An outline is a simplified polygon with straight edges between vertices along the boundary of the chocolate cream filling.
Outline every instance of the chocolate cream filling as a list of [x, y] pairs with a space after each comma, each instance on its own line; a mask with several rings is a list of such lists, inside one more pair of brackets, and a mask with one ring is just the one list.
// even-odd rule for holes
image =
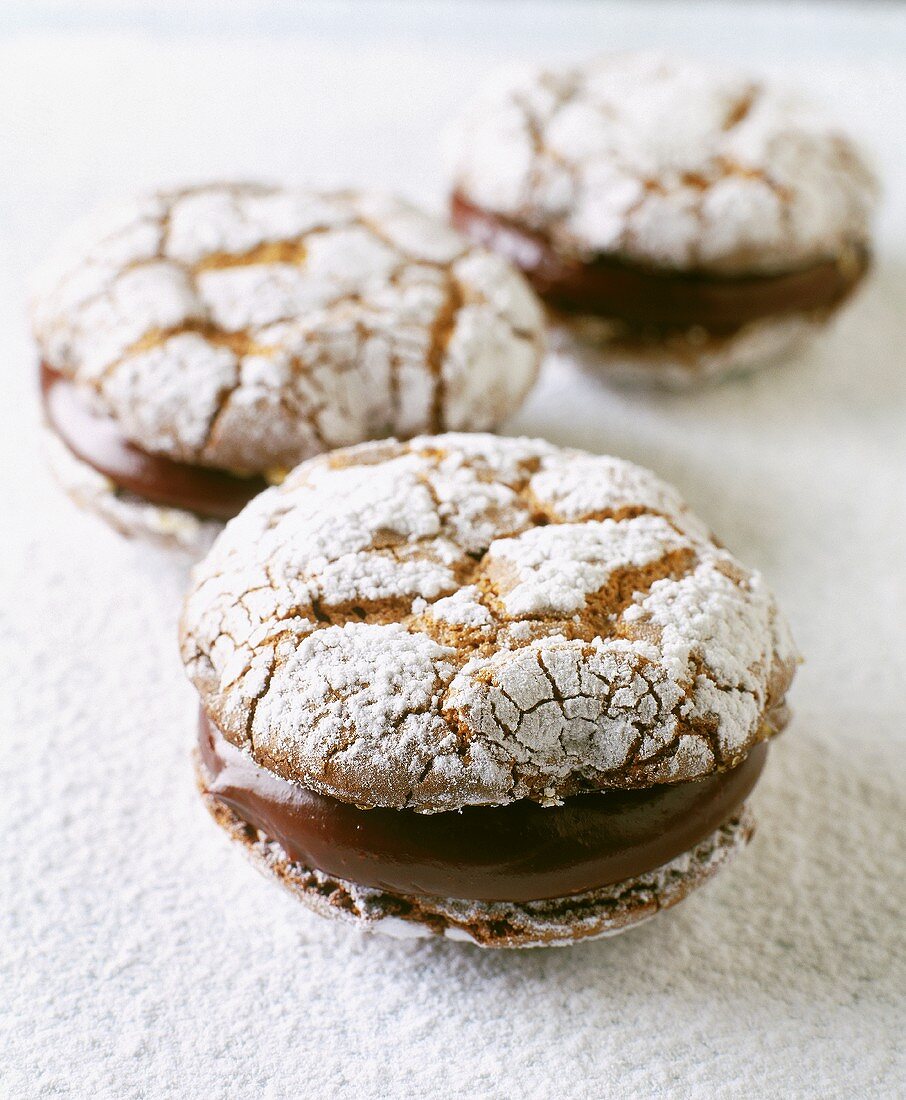
[[281, 846], [291, 860], [349, 882], [397, 894], [488, 901], [524, 902], [569, 896], [629, 879], [660, 867], [698, 844], [735, 816], [758, 779], [767, 755], [767, 743], [758, 743], [736, 768], [698, 781], [629, 791], [611, 791], [573, 796], [557, 807], [544, 807], [527, 800], [496, 807], [469, 807], [460, 811], [426, 814], [390, 809], [363, 810], [282, 779], [256, 764], [249, 754], [231, 745], [202, 711], [199, 724], [199, 744], [204, 792], [228, 806], [238, 817]]
[[668, 332], [700, 327], [717, 336], [730, 336], [746, 324], [767, 318], [793, 314], [826, 314], [842, 303], [864, 276], [869, 266], [869, 254], [863, 243], [853, 244], [837, 257], [797, 270], [768, 274], [720, 276], [707, 273], [651, 269], [612, 255], [601, 255], [589, 261], [562, 256], [543, 235], [521, 227], [513, 221], [473, 205], [456, 192], [451, 199], [452, 224], [475, 241], [498, 252], [521, 269], [540, 296], [552, 306], [565, 312], [590, 314], [623, 323], [633, 330]]
[[114, 419], [92, 410], [74, 383], [42, 361], [40, 371], [42, 401], [47, 422], [73, 455], [113, 481], [118, 488], [154, 504], [188, 510], [201, 517], [225, 520], [233, 517], [255, 496], [267, 487], [267, 481], [261, 476], [244, 477], [222, 470], [191, 465], [148, 453], [127, 440]]

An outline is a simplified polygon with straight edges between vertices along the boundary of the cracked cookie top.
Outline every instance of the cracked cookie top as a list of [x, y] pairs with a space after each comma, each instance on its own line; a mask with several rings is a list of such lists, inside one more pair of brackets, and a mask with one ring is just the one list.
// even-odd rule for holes
[[94, 407], [116, 419], [125, 437], [145, 450], [181, 461], [245, 472], [291, 467], [315, 453], [367, 439], [455, 428], [491, 428], [516, 409], [535, 379], [541, 355], [542, 313], [523, 277], [500, 259], [399, 199], [372, 194], [294, 190], [251, 184], [216, 184], [153, 194], [111, 210], [78, 228], [40, 275], [31, 315], [41, 355], [51, 368], [74, 380]]
[[851, 140], [830, 120], [795, 94], [747, 76], [646, 53], [606, 56], [572, 68], [532, 71], [501, 79], [471, 106], [452, 137], [453, 186], [471, 203], [545, 235], [563, 254], [587, 260], [604, 254], [644, 265], [726, 274], [784, 271], [836, 257], [867, 241], [876, 194], [875, 178]]
[[645, 470], [619, 459], [560, 449], [542, 441], [450, 434], [359, 446], [311, 459], [252, 502], [221, 534], [207, 558], [197, 566], [181, 622], [182, 656], [205, 710], [232, 743], [248, 750], [259, 764], [286, 779], [361, 807], [384, 806], [430, 812], [530, 798], [546, 804], [582, 791], [692, 780], [737, 764], [753, 745], [784, 725], [784, 699], [797, 659], [786, 627], [764, 582], [717, 545], [673, 489]]

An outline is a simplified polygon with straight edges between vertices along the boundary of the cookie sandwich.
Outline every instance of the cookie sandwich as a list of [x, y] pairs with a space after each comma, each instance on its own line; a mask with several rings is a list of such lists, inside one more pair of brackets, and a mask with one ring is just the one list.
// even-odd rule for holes
[[316, 453], [369, 439], [454, 428], [493, 428], [516, 409], [535, 380], [541, 354], [543, 317], [526, 281], [509, 263], [399, 199], [357, 192], [325, 192], [249, 184], [214, 184], [151, 194], [105, 212], [76, 230], [38, 277], [31, 314], [41, 362], [40, 379], [54, 469], [72, 496], [127, 534], [143, 534], [195, 548], [283, 472]]
[[748, 840], [754, 827], [747, 800], [765, 763], [769, 741], [786, 723], [785, 698], [797, 660], [786, 626], [764, 581], [717, 544], [672, 488], [628, 462], [519, 439], [449, 434], [353, 447], [310, 459], [248, 505], [196, 567], [181, 619], [181, 655], [201, 702], [196, 761], [199, 789], [212, 817], [258, 866], [318, 913], [401, 935], [440, 935], [492, 947], [555, 945], [620, 932], [679, 902], [718, 871]]
[[865, 277], [871, 257], [870, 221], [876, 197], [876, 181], [855, 143], [836, 123], [797, 94], [750, 76], [647, 53], [606, 56], [582, 65], [524, 73], [504, 80], [477, 100], [456, 128], [452, 143], [452, 220], [459, 229], [517, 263], [556, 314], [561, 340], [614, 378], [682, 385], [770, 363], [822, 329]]

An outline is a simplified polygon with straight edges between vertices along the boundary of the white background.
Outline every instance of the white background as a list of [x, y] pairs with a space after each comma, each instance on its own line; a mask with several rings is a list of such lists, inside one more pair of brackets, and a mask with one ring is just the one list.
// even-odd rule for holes
[[[107, 1097], [493, 1096], [896, 1096], [904, 1076], [904, 739], [906, 490], [906, 9], [895, 5], [471, 3], [303, 4], [58, 4], [16, 0], [0, 5], [0, 720], [0, 1096]], [[493, 954], [456, 944], [393, 942], [320, 922], [251, 871], [202, 812], [189, 771], [194, 702], [175, 653], [175, 621], [186, 568], [158, 551], [125, 543], [68, 504], [46, 475], [39, 455], [33, 357], [23, 319], [25, 276], [66, 223], [99, 200], [148, 185], [212, 177], [247, 176], [393, 187], [439, 209], [444, 193], [439, 130], [490, 65], [521, 57], [565, 57], [638, 44], [680, 47], [795, 78], [831, 99], [872, 150], [886, 187], [873, 281], [822, 347], [763, 375], [686, 397], [613, 393], [563, 363], [550, 363], [540, 388], [510, 429], [626, 456], [673, 480], [742, 560], [763, 569], [787, 611], [806, 660], [794, 690], [795, 721], [776, 746], [754, 802], [761, 829], [746, 855], [708, 889], [634, 934], [566, 950]]]

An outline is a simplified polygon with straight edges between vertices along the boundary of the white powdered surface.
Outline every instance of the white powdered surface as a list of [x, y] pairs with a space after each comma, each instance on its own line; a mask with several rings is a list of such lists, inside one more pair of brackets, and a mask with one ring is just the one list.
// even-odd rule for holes
[[796, 91], [748, 75], [652, 52], [606, 54], [580, 65], [528, 71], [500, 86], [498, 77], [470, 106], [455, 130], [453, 168], [457, 186], [469, 201], [543, 231], [563, 250], [580, 256], [618, 253], [640, 263], [721, 271], [784, 270], [826, 259], [865, 237], [876, 185], [858, 150], [834, 120]]
[[[835, 5], [825, 24], [787, 4], [782, 40], [752, 13], [738, 26], [709, 4], [709, 23], [736, 58], [799, 78], [835, 102], [876, 154], [887, 189], [877, 274], [829, 340], [794, 364], [693, 396], [613, 394], [563, 363], [549, 363], [540, 389], [509, 430], [626, 457], [671, 480], [738, 558], [765, 574], [806, 657], [791, 695], [796, 717], [776, 745], [752, 805], [761, 829], [737, 863], [677, 909], [626, 935], [556, 952], [490, 953], [459, 943], [368, 938], [310, 915], [248, 867], [201, 808], [189, 765], [196, 702], [177, 657], [176, 620], [185, 567], [156, 549], [126, 543], [69, 504], [43, 467], [21, 280], [67, 223], [101, 199], [190, 178], [270, 175], [331, 186], [366, 181], [438, 207], [442, 193], [436, 135], [453, 107], [508, 50], [501, 4], [477, 51], [463, 15], [451, 31], [398, 47], [351, 28], [345, 45], [282, 33], [271, 38], [21, 37], [0, 42], [0, 325], [5, 417], [0, 440], [0, 812], [5, 842], [0, 859], [0, 1095], [5, 1097], [180, 1098], [339, 1096], [574, 1097], [890, 1097], [901, 1094], [904, 1071], [903, 798], [904, 568], [906, 169], [899, 137], [906, 129], [906, 85], [900, 60], [851, 60], [857, 45], [893, 51], [894, 17]], [[639, 44], [655, 26], [694, 37], [687, 8], [656, 17], [568, 4], [534, 8], [522, 31], [523, 55]]]
[[[261, 765], [319, 792], [358, 805], [437, 812], [532, 798], [548, 804], [594, 786], [628, 786], [696, 779], [743, 759], [756, 739], [769, 733], [799, 660], [787, 626], [763, 580], [718, 546], [671, 488], [640, 467], [615, 458], [482, 433], [447, 433], [399, 443], [377, 441], [310, 459], [253, 502], [223, 532], [194, 572], [180, 627], [182, 658], [209, 715], [233, 744], [246, 748]], [[488, 624], [473, 625], [482, 606], [492, 613]], [[437, 621], [433, 604], [446, 600]]]
[[123, 436], [143, 449], [185, 462], [251, 472], [292, 466], [316, 453], [383, 434], [409, 435], [427, 429], [495, 427], [518, 407], [536, 377], [542, 343], [542, 312], [522, 277], [497, 256], [475, 247], [442, 222], [389, 195], [231, 183], [207, 183], [192, 187], [154, 192], [91, 215], [73, 228], [34, 279], [33, 330], [44, 361], [75, 383], [84, 399], [118, 421]]

